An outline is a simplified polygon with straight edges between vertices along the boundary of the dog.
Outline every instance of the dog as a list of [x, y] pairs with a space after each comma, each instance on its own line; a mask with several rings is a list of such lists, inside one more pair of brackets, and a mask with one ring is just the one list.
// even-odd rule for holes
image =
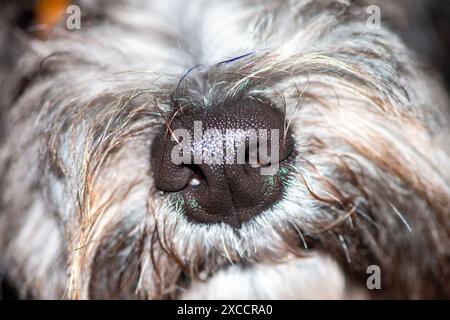
[[[2, 139], [0, 149], [1, 194], [0, 225], [0, 260], [6, 279], [22, 299], [295, 299], [450, 298], [450, 103], [439, 77], [388, 23], [372, 19], [378, 8], [392, 21], [401, 21], [402, 10], [384, 10], [386, 3], [364, 1], [337, 0], [257, 1], [100, 0], [96, 1], [54, 2], [49, 6], [7, 1], [2, 14], [0, 40], [2, 44], [0, 97]], [[280, 134], [277, 167], [272, 175], [259, 174], [267, 164], [174, 164], [170, 155], [178, 142], [173, 132], [181, 128], [192, 134], [196, 120], [222, 133], [229, 129], [276, 129]], [[60, 4], [80, 9], [80, 28], [69, 29], [65, 20], [72, 11], [55, 20], [45, 20]], [[380, 282], [370, 287], [373, 269]]]

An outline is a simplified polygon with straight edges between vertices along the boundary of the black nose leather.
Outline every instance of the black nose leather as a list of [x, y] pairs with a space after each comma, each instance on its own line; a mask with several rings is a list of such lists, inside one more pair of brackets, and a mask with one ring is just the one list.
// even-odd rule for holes
[[[238, 228], [245, 221], [269, 208], [282, 196], [283, 184], [288, 177], [289, 156], [293, 153], [293, 140], [290, 134], [285, 134], [285, 119], [283, 114], [268, 102], [261, 99], [251, 98], [233, 103], [193, 110], [186, 108], [173, 112], [169, 127], [165, 125], [152, 143], [152, 155], [156, 188], [162, 191], [173, 194], [177, 206], [181, 208], [188, 219], [199, 223], [217, 223], [224, 222]], [[278, 159], [278, 163], [266, 163], [262, 166], [250, 162], [250, 154], [255, 155], [261, 146], [250, 145], [251, 139], [238, 130], [257, 132], [261, 129], [265, 129], [267, 140], [267, 154], [273, 159]], [[192, 137], [192, 141], [185, 141], [190, 147], [191, 154], [188, 161], [174, 161], [174, 149], [184, 138], [176, 137], [175, 133], [182, 129]], [[238, 163], [237, 147], [230, 149], [230, 141], [245, 148], [245, 153]], [[223, 139], [223, 143], [211, 143], [211, 137], [219, 133]], [[272, 142], [278, 143], [278, 157], [272, 158]], [[262, 174], [261, 168], [275, 167], [274, 174]], [[215, 161], [209, 160], [205, 153], [216, 156]], [[233, 150], [237, 153], [231, 158], [228, 150]], [[275, 134], [270, 130], [278, 130], [278, 140]], [[196, 154], [201, 158], [203, 146], [203, 158], [195, 160]]]

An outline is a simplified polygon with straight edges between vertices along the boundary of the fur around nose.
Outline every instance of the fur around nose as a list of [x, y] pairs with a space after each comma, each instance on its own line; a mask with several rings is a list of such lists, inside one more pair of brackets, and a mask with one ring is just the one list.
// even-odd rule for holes
[[[171, 124], [169, 131], [166, 125], [155, 139], [153, 146], [153, 153], [155, 184], [159, 190], [174, 194], [184, 213], [189, 220], [201, 223], [217, 223], [224, 222], [236, 227], [245, 221], [271, 207], [282, 195], [283, 180], [286, 176], [286, 159], [293, 151], [293, 141], [291, 137], [284, 134], [284, 115], [266, 100], [253, 98], [231, 103], [226, 103], [220, 106], [188, 112], [178, 111]], [[190, 156], [185, 156], [182, 162], [174, 160], [174, 155], [183, 155], [188, 151]], [[178, 136], [178, 132], [190, 134], [182, 137]], [[180, 147], [183, 140], [185, 143], [184, 148]]]

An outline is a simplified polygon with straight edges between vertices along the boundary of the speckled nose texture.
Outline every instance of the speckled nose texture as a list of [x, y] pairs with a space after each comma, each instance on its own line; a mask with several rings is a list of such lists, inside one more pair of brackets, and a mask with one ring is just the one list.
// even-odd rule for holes
[[[192, 110], [185, 109], [174, 112], [170, 126], [164, 125], [152, 144], [152, 158], [156, 188], [175, 197], [173, 202], [179, 207], [190, 221], [198, 223], [227, 223], [234, 227], [239, 227], [244, 222], [274, 205], [283, 193], [283, 185], [288, 180], [289, 164], [294, 147], [294, 142], [289, 132], [285, 134], [285, 118], [283, 113], [263, 99], [250, 98], [233, 103], [225, 104], [215, 107]], [[182, 162], [174, 160], [174, 154], [181, 155], [173, 149], [179, 147], [184, 140], [185, 146], [181, 154], [189, 153]], [[261, 173], [264, 168], [273, 168], [271, 175]], [[181, 131], [185, 136], [178, 136]]]

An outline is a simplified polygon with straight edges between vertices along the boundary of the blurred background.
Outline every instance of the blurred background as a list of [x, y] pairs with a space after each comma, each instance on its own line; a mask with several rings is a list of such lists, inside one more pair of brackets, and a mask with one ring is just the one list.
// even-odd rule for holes
[[439, 72], [443, 78], [450, 93], [450, 1], [445, 0], [368, 0], [366, 2], [381, 2], [381, 17], [390, 27], [401, 35], [406, 43], [419, 54], [421, 59]]

